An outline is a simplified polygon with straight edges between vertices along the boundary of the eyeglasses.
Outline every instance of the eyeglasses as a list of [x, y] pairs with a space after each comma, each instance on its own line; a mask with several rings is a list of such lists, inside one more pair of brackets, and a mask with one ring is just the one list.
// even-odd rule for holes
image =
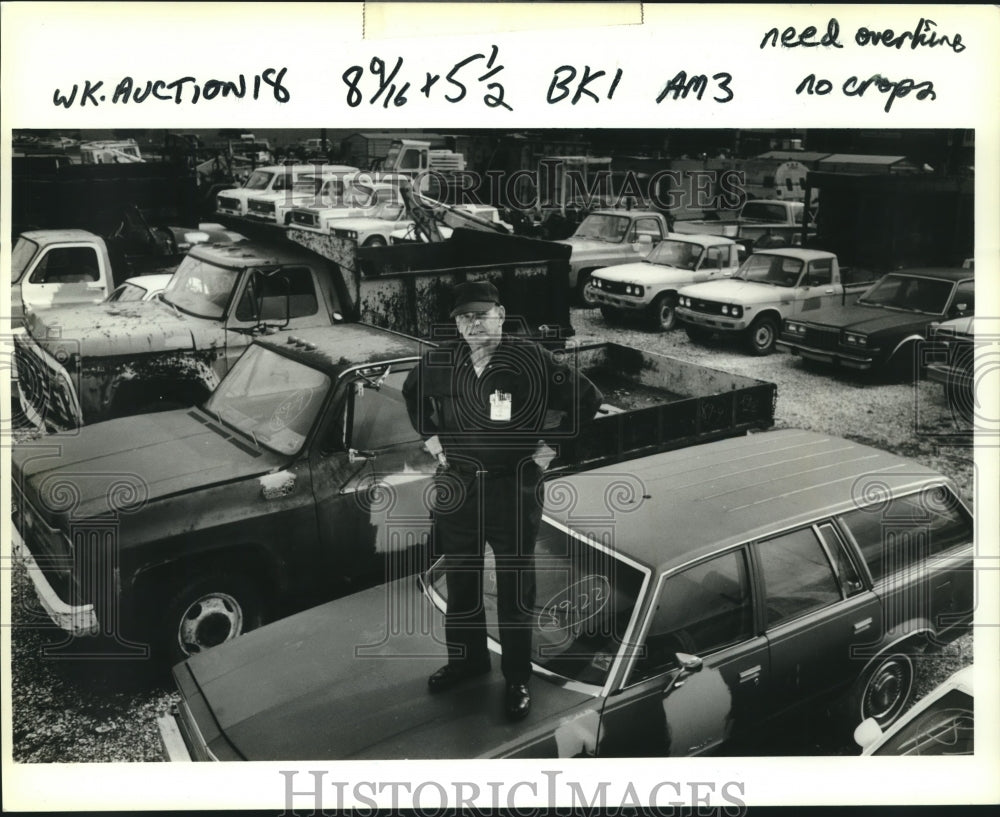
[[456, 321], [468, 325], [481, 325], [488, 320], [493, 319], [500, 319], [499, 313], [485, 312], [487, 313], [461, 313], [456, 316]]

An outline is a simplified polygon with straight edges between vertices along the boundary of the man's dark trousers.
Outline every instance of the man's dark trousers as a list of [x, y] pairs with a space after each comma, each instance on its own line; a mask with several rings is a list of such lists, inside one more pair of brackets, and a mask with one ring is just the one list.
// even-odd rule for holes
[[542, 512], [541, 468], [529, 458], [512, 470], [498, 473], [477, 471], [474, 465], [450, 459], [449, 468], [438, 475], [438, 501], [434, 516], [434, 538], [436, 554], [445, 556], [445, 570], [448, 599], [445, 626], [449, 663], [481, 665], [488, 660], [483, 589], [484, 544], [488, 542], [496, 558], [497, 613], [502, 654], [501, 669], [508, 683], [527, 683], [531, 674], [531, 637], [535, 590], [534, 549]]

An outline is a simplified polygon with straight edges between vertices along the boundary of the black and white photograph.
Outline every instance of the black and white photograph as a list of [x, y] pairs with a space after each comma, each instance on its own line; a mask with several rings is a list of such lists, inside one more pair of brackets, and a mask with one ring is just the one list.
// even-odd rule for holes
[[[863, 75], [833, 87], [848, 98], [875, 97], [860, 117], [761, 116], [741, 127], [724, 105], [740, 88], [736, 68], [663, 71], [654, 105], [701, 105], [689, 119], [634, 113], [617, 124], [607, 105], [628, 89], [629, 65], [553, 64], [541, 86], [550, 110], [520, 116], [496, 45], [425, 78], [385, 42], [329, 72], [340, 107], [281, 115], [282, 94], [294, 100], [296, 72], [276, 67], [219, 79], [123, 77], [102, 58], [103, 86], [80, 71], [61, 74], [44, 122], [5, 112], [4, 254], [3, 413], [5, 572], [5, 774], [158, 765], [207, 787], [190, 763], [222, 763], [222, 777], [262, 768], [275, 808], [473, 807], [531, 805], [743, 809], [782, 800], [753, 778], [776, 759], [821, 778], [827, 769], [859, 769], [865, 791], [879, 788], [874, 764], [888, 764], [894, 800], [922, 804], [931, 781], [901, 790], [916, 768], [981, 770], [996, 754], [996, 639], [997, 265], [995, 116], [912, 118], [934, 83]], [[925, 48], [930, 66], [963, 52], [975, 33], [927, 12], [907, 34], [837, 22], [838, 8], [817, 6], [813, 31], [760, 8], [752, 48]], [[826, 94], [821, 64], [790, 98]], [[874, 804], [835, 787], [810, 803]], [[407, 121], [397, 110], [452, 93]], [[987, 784], [973, 796], [934, 802], [996, 802]], [[605, 116], [559, 115], [594, 100]], [[431, 115], [470, 94], [479, 107]], [[469, 761], [491, 761], [490, 772], [460, 776]]]

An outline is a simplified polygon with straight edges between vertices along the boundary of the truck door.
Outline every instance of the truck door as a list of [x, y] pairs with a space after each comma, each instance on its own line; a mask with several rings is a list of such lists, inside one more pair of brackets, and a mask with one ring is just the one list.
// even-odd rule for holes
[[314, 479], [321, 540], [335, 570], [350, 578], [363, 576], [383, 581], [393, 576], [421, 568], [431, 526], [430, 505], [437, 461], [424, 449], [423, 442], [410, 423], [401, 389], [412, 363], [404, 367], [382, 366], [360, 371], [357, 377], [347, 383], [338, 418], [324, 447], [328, 452], [314, 457]]
[[25, 271], [21, 279], [20, 301], [34, 309], [99, 302], [106, 297], [108, 290], [108, 273], [94, 244], [78, 243], [68, 243], [43, 247]]
[[628, 236], [627, 241], [632, 244], [634, 250], [644, 256], [648, 254], [663, 238], [663, 229], [659, 220], [651, 217], [641, 218], [635, 220]]
[[812, 311], [840, 303], [842, 295], [842, 287], [840, 283], [834, 283], [833, 276], [833, 258], [822, 258], [812, 260], [806, 263], [792, 307], [793, 314]]

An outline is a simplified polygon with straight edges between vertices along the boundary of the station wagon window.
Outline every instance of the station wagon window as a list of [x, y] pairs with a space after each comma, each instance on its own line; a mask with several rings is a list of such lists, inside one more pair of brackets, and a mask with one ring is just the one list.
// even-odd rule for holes
[[[351, 431], [348, 446], [357, 450], [379, 450], [398, 445], [417, 442], [421, 439], [410, 422], [401, 389], [409, 371], [392, 369], [377, 389], [365, 384], [364, 378], [357, 381], [361, 385], [354, 390], [349, 427]], [[377, 382], [380, 376], [377, 372], [369, 377], [370, 382]]]
[[304, 317], [316, 314], [318, 310], [318, 302], [311, 270], [304, 267], [284, 269], [273, 275], [256, 274], [250, 277], [235, 314], [236, 319], [242, 321], [253, 321], [255, 317], [256, 303], [260, 303], [260, 314], [255, 318], [261, 321], [283, 321], [286, 315], [291, 318]]
[[631, 681], [653, 676], [676, 664], [675, 653], [682, 652], [701, 656], [751, 637], [753, 626], [752, 605], [744, 551], [733, 551], [687, 569], [666, 579], [661, 586], [651, 624], [645, 640], [645, 649], [636, 664]]
[[49, 283], [83, 283], [99, 280], [99, 264], [96, 251], [93, 247], [79, 246], [75, 247], [52, 247], [40, 259], [30, 278], [30, 283], [44, 284]]
[[855, 566], [848, 554], [844, 542], [832, 524], [828, 522], [818, 526], [817, 529], [828, 555], [832, 562], [838, 579], [845, 597], [853, 595], [863, 589], [863, 584]]
[[941, 485], [921, 492], [895, 498], [886, 503], [850, 511], [842, 515], [841, 519], [856, 542], [875, 582], [932, 555], [972, 542], [972, 523], [953, 494]]
[[841, 595], [833, 570], [812, 528], [804, 528], [761, 542], [758, 546], [758, 554], [764, 580], [766, 624], [770, 627], [840, 600]]

